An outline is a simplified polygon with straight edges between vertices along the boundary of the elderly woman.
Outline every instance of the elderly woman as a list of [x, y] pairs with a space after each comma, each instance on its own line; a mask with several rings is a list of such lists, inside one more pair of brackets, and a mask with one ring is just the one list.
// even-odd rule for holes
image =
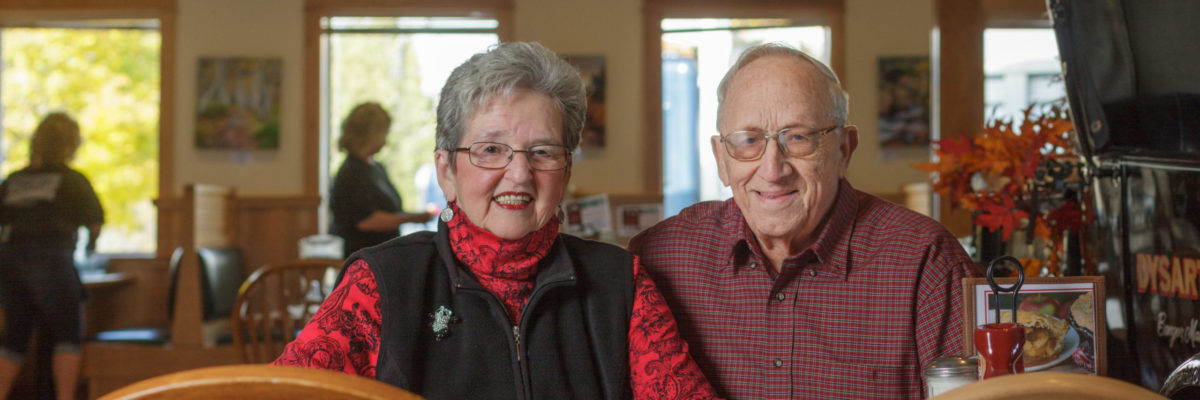
[[348, 260], [338, 287], [276, 363], [332, 369], [379, 379], [433, 399], [505, 398], [596, 399], [712, 397], [712, 390], [688, 354], [672, 316], [654, 284], [631, 255], [618, 247], [560, 234], [556, 211], [570, 179], [572, 150], [579, 144], [586, 106], [583, 82], [574, 68], [537, 43], [506, 43], [474, 56], [453, 71], [443, 89], [437, 111], [437, 149], [435, 157], [439, 182], [449, 202], [437, 232], [416, 233], [358, 253]]
[[81, 358], [83, 288], [76, 271], [72, 255], [76, 245], [78, 228], [83, 225], [89, 232], [86, 250], [93, 252], [104, 218], [103, 211], [94, 190], [85, 176], [67, 166], [81, 143], [80, 126], [65, 113], [53, 113], [46, 116], [36, 129], [30, 144], [29, 166], [13, 173], [0, 186], [0, 300], [4, 310], [6, 329], [0, 349], [0, 399], [6, 396], [27, 350], [35, 326], [40, 326], [41, 338], [47, 338], [53, 346], [52, 369], [58, 399], [74, 399]]
[[424, 223], [433, 217], [424, 213], [404, 213], [401, 198], [389, 179], [385, 168], [374, 160], [373, 156], [383, 148], [392, 118], [378, 103], [369, 102], [357, 105], [341, 123], [342, 134], [338, 142], [339, 148], [346, 152], [347, 156], [333, 181], [330, 193], [330, 205], [332, 216], [331, 232], [343, 238], [343, 251], [346, 256], [362, 248], [379, 244], [398, 236], [398, 228], [402, 223], [413, 222]]

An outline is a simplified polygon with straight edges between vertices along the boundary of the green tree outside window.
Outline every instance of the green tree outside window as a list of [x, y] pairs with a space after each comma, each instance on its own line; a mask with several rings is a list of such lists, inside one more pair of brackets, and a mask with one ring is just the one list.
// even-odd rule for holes
[[39, 120], [52, 111], [66, 111], [79, 122], [84, 142], [71, 165], [85, 174], [92, 183], [106, 211], [106, 222], [97, 250], [107, 253], [154, 252], [156, 240], [156, 212], [151, 200], [158, 195], [158, 138], [161, 35], [156, 29], [133, 29], [7, 28], [0, 31], [0, 94], [3, 110], [2, 162], [0, 168], [5, 176], [27, 165], [30, 138]]

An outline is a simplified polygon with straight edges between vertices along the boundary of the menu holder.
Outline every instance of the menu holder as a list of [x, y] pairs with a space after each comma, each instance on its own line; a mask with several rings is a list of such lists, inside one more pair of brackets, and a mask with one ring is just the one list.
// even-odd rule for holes
[[[962, 282], [964, 298], [963, 317], [963, 349], [975, 353], [974, 332], [978, 325], [1011, 321], [1012, 310], [1016, 310], [1017, 322], [1025, 326], [1027, 331], [1023, 357], [1025, 372], [1048, 371], [1082, 373], [1102, 376], [1106, 375], [1106, 332], [1104, 304], [1104, 276], [1079, 276], [1075, 277], [1030, 277], [1025, 279], [1017, 297], [997, 293], [984, 278], [964, 278]], [[998, 284], [1008, 286], [1015, 284], [1018, 278], [995, 278]], [[1000, 311], [1001, 322], [996, 320], [997, 307]]]

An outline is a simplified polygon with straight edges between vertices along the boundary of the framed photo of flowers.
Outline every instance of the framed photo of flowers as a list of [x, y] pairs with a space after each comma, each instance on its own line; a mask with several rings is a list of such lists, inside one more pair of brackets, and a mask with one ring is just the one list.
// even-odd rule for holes
[[[1040, 371], [1082, 373], [1102, 376], [1106, 374], [1106, 331], [1104, 301], [1104, 276], [1078, 276], [1074, 277], [1030, 277], [1025, 279], [1015, 299], [1011, 293], [996, 293], [984, 278], [964, 278], [963, 283], [963, 333], [965, 354], [977, 354], [973, 334], [976, 327], [983, 324], [999, 322], [1012, 322], [1012, 311], [1016, 309], [1016, 322], [1024, 326], [1026, 338], [1022, 356], [1026, 373]], [[1012, 286], [1018, 278], [997, 278], [996, 283], [1004, 287]], [[1002, 321], [996, 321], [997, 308]]]

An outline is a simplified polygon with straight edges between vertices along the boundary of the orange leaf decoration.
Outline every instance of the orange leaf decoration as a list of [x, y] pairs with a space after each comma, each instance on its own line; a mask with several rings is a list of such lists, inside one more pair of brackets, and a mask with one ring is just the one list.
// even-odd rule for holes
[[[974, 214], [974, 223], [994, 231], [1001, 231], [1006, 241], [1016, 229], [1029, 227], [1031, 235], [1046, 243], [1049, 255], [1035, 264], [1026, 267], [1035, 277], [1042, 271], [1058, 274], [1058, 253], [1062, 251], [1064, 232], [1081, 226], [1086, 215], [1077, 202], [1066, 202], [1051, 210], [1039, 209], [1033, 195], [1039, 170], [1049, 158], [1079, 159], [1073, 151], [1073, 125], [1066, 117], [1065, 111], [1055, 107], [1039, 115], [1034, 114], [1035, 106], [1027, 107], [1019, 124], [1007, 119], [994, 119], [985, 123], [982, 131], [973, 135], [958, 135], [933, 142], [936, 160], [928, 163], [912, 164], [914, 168], [931, 173], [931, 189], [948, 199], [952, 207], [966, 209]], [[983, 181], [985, 187], [976, 187]]]

